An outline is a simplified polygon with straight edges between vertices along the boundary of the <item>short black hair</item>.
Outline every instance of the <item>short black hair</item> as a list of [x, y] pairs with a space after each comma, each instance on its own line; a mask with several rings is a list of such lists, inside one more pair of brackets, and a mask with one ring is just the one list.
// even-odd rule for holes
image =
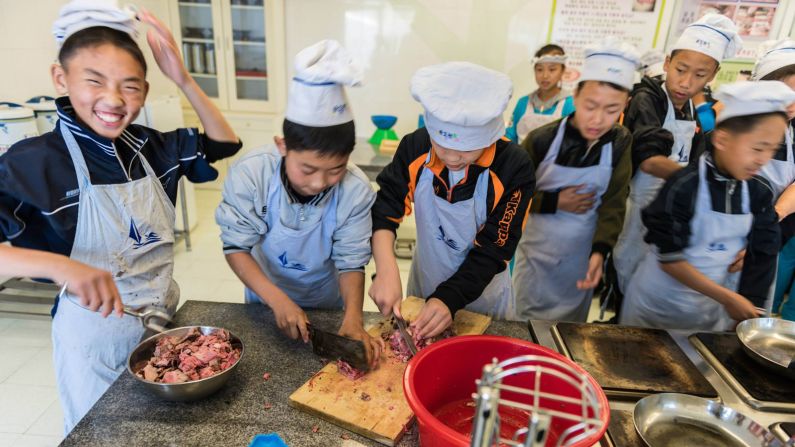
[[353, 151], [355, 144], [355, 126], [353, 121], [341, 124], [323, 127], [306, 126], [285, 119], [283, 123], [283, 133], [287, 150], [299, 151], [308, 150], [317, 151], [321, 157], [336, 157], [349, 156]]
[[755, 126], [765, 119], [772, 116], [779, 116], [786, 121], [788, 120], [787, 114], [783, 112], [771, 112], [752, 115], [737, 116], [729, 118], [716, 124], [715, 130], [723, 130], [734, 134], [751, 132]]
[[605, 85], [617, 90], [630, 94], [630, 90], [620, 85], [611, 82], [605, 81], [589, 80], [579, 81], [575, 88], [575, 93], [579, 92], [579, 90], [583, 87], [586, 82], [595, 82], [601, 85]]
[[147, 71], [147, 66], [145, 58], [140, 48], [128, 33], [111, 28], [100, 26], [86, 28], [76, 32], [68, 37], [63, 43], [59, 51], [58, 58], [59, 63], [66, 69], [67, 62], [80, 50], [86, 48], [92, 48], [107, 44], [109, 44], [126, 51], [140, 64], [145, 75]]
[[795, 75], [795, 64], [791, 64], [780, 68], [768, 74], [761, 78], [761, 80], [783, 80], [791, 76]]
[[561, 46], [554, 44], [546, 44], [540, 48], [535, 52], [534, 57], [540, 57], [548, 54], [559, 53], [565, 56], [565, 51]]

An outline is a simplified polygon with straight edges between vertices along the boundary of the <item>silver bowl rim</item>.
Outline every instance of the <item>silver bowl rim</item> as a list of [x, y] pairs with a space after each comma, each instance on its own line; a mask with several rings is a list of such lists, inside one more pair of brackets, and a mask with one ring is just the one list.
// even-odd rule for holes
[[[169, 329], [161, 333], [155, 334], [141, 341], [129, 354], [127, 360], [127, 370], [135, 379], [143, 383], [157, 386], [180, 387], [178, 386], [194, 385], [206, 381], [210, 381], [219, 377], [233, 370], [238, 366], [242, 359], [245, 351], [245, 345], [241, 338], [228, 329], [214, 326], [193, 325], [189, 326], [185, 326]], [[211, 376], [203, 379], [196, 380], [179, 383], [166, 383], [150, 381], [139, 377], [132, 369], [131, 361], [134, 353], [144, 344], [161, 338], [165, 336], [170, 336], [173, 332], [192, 328], [216, 330], [224, 329], [228, 331], [230, 336], [240, 342], [241, 348], [240, 356], [236, 362], [227, 369]]]
[[777, 331], [783, 330], [783, 333], [791, 336], [795, 336], [795, 322], [785, 320], [778, 318], [767, 317], [765, 318], [760, 318], [746, 319], [738, 324], [735, 331], [738, 338], [743, 347], [749, 350], [766, 361], [771, 366], [787, 369], [788, 365], [783, 365], [768, 356], [764, 351], [760, 351], [747, 343], [749, 331], [754, 328], [758, 328], [771, 329]]

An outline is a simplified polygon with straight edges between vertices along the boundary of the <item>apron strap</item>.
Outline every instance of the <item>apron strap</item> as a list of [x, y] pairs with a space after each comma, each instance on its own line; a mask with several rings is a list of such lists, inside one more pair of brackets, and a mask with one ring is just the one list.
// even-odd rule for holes
[[91, 184], [90, 174], [84, 157], [74, 136], [67, 126], [62, 123], [59, 123], [61, 133], [74, 165], [75, 171], [78, 177], [78, 184], [81, 191], [83, 190], [85, 184]]

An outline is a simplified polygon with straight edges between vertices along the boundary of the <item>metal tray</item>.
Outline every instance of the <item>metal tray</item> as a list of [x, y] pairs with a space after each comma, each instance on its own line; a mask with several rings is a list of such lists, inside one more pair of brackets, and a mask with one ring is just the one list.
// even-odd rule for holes
[[650, 447], [687, 446], [710, 447], [783, 447], [785, 444], [763, 426], [719, 402], [683, 394], [663, 393], [644, 398], [637, 402], [634, 409], [634, 420], [636, 428], [641, 437]]
[[737, 326], [736, 333], [745, 351], [755, 360], [762, 365], [773, 371], [791, 378], [795, 379], [795, 322], [774, 318], [756, 318], [743, 321]]

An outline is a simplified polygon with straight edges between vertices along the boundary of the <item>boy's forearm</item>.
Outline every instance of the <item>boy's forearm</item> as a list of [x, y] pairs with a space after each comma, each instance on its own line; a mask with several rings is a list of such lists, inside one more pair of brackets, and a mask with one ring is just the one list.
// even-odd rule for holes
[[340, 291], [345, 307], [343, 321], [360, 326], [363, 324], [363, 308], [364, 286], [364, 272], [360, 271], [350, 271], [339, 274], [339, 285]]
[[655, 177], [663, 179], [667, 179], [674, 173], [683, 168], [675, 162], [661, 155], [657, 155], [649, 158], [640, 163], [640, 170]]
[[205, 93], [200, 88], [193, 78], [189, 78], [180, 88], [196, 112], [204, 129], [205, 134], [214, 141], [235, 143], [239, 140], [236, 134], [229, 124], [215, 105]]
[[246, 252], [238, 252], [225, 255], [227, 261], [233, 271], [236, 275], [244, 284], [247, 287], [256, 293], [264, 303], [271, 307], [278, 300], [286, 298], [289, 299], [284, 292], [267, 277], [250, 253]]
[[69, 261], [67, 257], [62, 255], [38, 250], [26, 249], [4, 245], [0, 245], [0, 275], [7, 276], [18, 276], [44, 278], [55, 280], [56, 274], [60, 264]]
[[373, 231], [372, 242], [373, 259], [374, 259], [376, 266], [376, 273], [380, 269], [387, 269], [391, 267], [397, 267], [397, 261], [394, 254], [395, 233], [389, 230], [383, 229]]
[[665, 263], [660, 263], [661, 269], [666, 273], [688, 287], [714, 300], [723, 305], [732, 298], [728, 297], [730, 291], [713, 281], [685, 260]]

